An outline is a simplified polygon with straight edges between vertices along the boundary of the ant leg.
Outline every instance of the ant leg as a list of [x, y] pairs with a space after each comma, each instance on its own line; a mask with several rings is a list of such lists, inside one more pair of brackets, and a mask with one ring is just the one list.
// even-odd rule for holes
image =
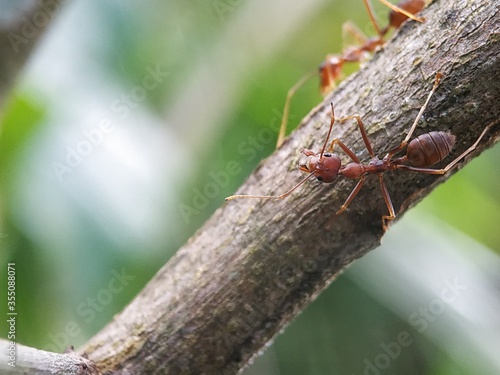
[[[333, 103], [331, 103], [331, 107], [332, 111], [330, 127], [324, 144], [320, 154], [320, 159], [323, 156], [325, 149], [329, 152], [333, 152], [335, 144], [339, 144], [339, 145], [348, 156], [356, 163], [361, 163], [357, 157], [352, 150], [351, 150], [341, 141], [337, 138], [333, 139], [328, 148], [326, 148], [335, 120], [334, 109]], [[367, 137], [365, 129], [360, 117], [358, 115], [354, 115], [340, 119], [338, 119], [339, 122], [343, 122], [352, 118], [356, 118], [364, 141], [366, 146], [372, 157], [374, 157], [370, 142]]]
[[441, 72], [437, 72], [436, 74], [434, 83], [432, 88], [426, 100], [420, 110], [405, 139], [404, 138], [404, 142], [408, 142], [412, 135], [416, 127], [418, 122], [422, 116], [431, 98], [435, 92], [441, 81], [443, 75]]
[[385, 183], [383, 179], [383, 174], [379, 172], [378, 176], [382, 193], [384, 199], [389, 212], [389, 215], [383, 215], [382, 218], [382, 224], [384, 232], [388, 230], [388, 226], [391, 221], [395, 219], [396, 215], [394, 209], [388, 190]]
[[358, 115], [351, 115], [353, 116], [349, 116], [339, 119], [338, 118], [338, 122], [344, 122], [351, 119], [356, 119], [360, 132], [366, 147], [369, 153], [372, 158], [375, 157], [374, 153], [372, 149], [371, 144], [367, 136], [367, 134], [360, 116]]
[[488, 125], [482, 132], [476, 141], [466, 150], [460, 155], [451, 162], [445, 167], [441, 169], [420, 168], [404, 165], [398, 165], [396, 169], [403, 169], [422, 173], [429, 174], [442, 175], [446, 173], [451, 169], [456, 166], [457, 163], [477, 148], [477, 146], [488, 130], [490, 129], [491, 125]]
[[341, 140], [337, 138], [333, 140], [332, 141], [327, 150], [329, 153], [333, 152], [335, 144], [338, 144], [346, 154], [350, 157], [352, 161], [359, 164], [361, 162], [360, 161], [353, 151], [348, 148]]
[[374, 27], [377, 33], [381, 38], [384, 34], [380, 28], [380, 27], [377, 22], [372, 8], [371, 2], [368, 0], [363, 0], [365, 7], [367, 10], [370, 20]]
[[283, 115], [279, 133], [276, 145], [276, 148], [279, 148], [282, 144], [284, 140], [285, 136], [288, 119], [290, 108], [290, 103], [293, 96], [300, 87], [306, 82], [317, 72], [311, 71], [300, 79], [296, 84], [289, 89], [286, 99], [283, 111]]
[[347, 39], [347, 35], [351, 35], [358, 43], [360, 45], [361, 45], [365, 44], [368, 40], [368, 39], [363, 33], [353, 22], [349, 21], [346, 21], [342, 26], [343, 43], [344, 41], [345, 43]]
[[[378, 176], [383, 197], [389, 212], [389, 215], [382, 215], [382, 222], [383, 230], [387, 232], [389, 223], [396, 217], [394, 208], [390, 197], [389, 192], [383, 179], [383, 174], [379, 172]], [[363, 175], [360, 179], [355, 187], [350, 194], [345, 202], [341, 207], [336, 213], [338, 215], [345, 211], [345, 210], [362, 188], [364, 182], [365, 176]]]
[[[363, 32], [352, 22], [348, 21], [343, 24], [342, 29], [343, 51], [342, 55], [339, 59], [340, 63], [337, 65], [342, 65], [345, 63], [362, 63], [368, 56], [368, 52], [372, 52], [379, 46], [383, 44], [380, 35], [376, 38], [369, 38], [363, 34]], [[349, 40], [347, 36], [351, 36]], [[340, 75], [339, 71], [338, 75]]]
[[389, 151], [385, 158], [392, 158], [392, 156], [401, 150], [407, 145], [409, 140], [412, 136], [420, 119], [422, 116], [432, 96], [435, 92], [440, 83], [442, 76], [442, 72], [437, 72], [436, 75], [434, 84], [425, 102], [421, 108], [410, 129], [407, 135], [403, 141], [395, 148]]
[[345, 211], [348, 206], [352, 201], [358, 193], [362, 187], [364, 182], [365, 176], [361, 176], [360, 180], [358, 182], [344, 203], [336, 213], [336, 215], [338, 215]]

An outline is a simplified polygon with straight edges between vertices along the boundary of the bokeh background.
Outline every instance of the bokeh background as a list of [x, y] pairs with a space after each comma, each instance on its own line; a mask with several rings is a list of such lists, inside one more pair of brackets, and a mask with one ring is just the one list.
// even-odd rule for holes
[[[17, 276], [18, 343], [61, 352], [67, 345], [79, 346], [97, 332], [140, 291], [153, 275], [240, 184], [261, 159], [273, 152], [276, 136], [274, 128], [280, 116], [287, 90], [305, 73], [317, 67], [327, 53], [342, 51], [342, 23], [351, 19], [365, 34], [374, 35], [361, 1], [319, 0], [302, 1], [270, 0], [115, 1], [75, 0], [63, 6], [20, 78], [2, 112], [0, 143], [0, 264], [0, 301], [6, 301], [6, 263], [15, 261]], [[244, 374], [411, 374], [448, 375], [500, 373], [500, 204], [498, 164], [500, 150], [498, 146], [481, 155], [435, 191], [394, 225], [384, 238], [383, 245], [349, 267], [247, 370]], [[291, 124], [296, 124], [320, 99], [317, 80], [311, 80], [292, 101]], [[224, 171], [229, 160], [239, 166], [228, 181], [219, 181], [205, 200], [198, 197], [219, 172]], [[385, 24], [387, 10], [376, 0], [374, 6], [381, 23]], [[17, 6], [15, 0], [1, 2], [3, 10]], [[5, 317], [6, 303], [0, 303], [0, 311]], [[7, 330], [2, 328], [0, 336], [7, 337]]]

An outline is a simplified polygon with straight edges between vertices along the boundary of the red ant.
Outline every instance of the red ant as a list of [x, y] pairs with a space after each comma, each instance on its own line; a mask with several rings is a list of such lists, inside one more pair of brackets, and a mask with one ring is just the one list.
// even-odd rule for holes
[[344, 31], [352, 34], [363, 43], [358, 47], [350, 47], [345, 50], [342, 55], [328, 55], [319, 67], [320, 81], [320, 89], [322, 94], [325, 95], [335, 87], [335, 83], [341, 76], [343, 64], [347, 62], [361, 62], [367, 53], [374, 52], [377, 48], [385, 43], [384, 38], [391, 27], [396, 29], [400, 27], [403, 22], [409, 18], [419, 22], [423, 22], [422, 18], [415, 17], [414, 14], [418, 13], [425, 5], [424, 0], [402, 0], [395, 6], [384, 0], [378, 0], [392, 9], [389, 13], [389, 23], [385, 28], [380, 29], [373, 14], [373, 11], [368, 0], [363, 0], [371, 21], [374, 26], [378, 36], [374, 38], [367, 38], [360, 33], [352, 24], [348, 23], [343, 26]]
[[[384, 38], [391, 27], [396, 29], [400, 27], [403, 22], [409, 18], [422, 23], [425, 19], [414, 16], [425, 6], [425, 0], [401, 0], [397, 5], [393, 5], [385, 0], [378, 0], [391, 9], [389, 13], [389, 22], [387, 26], [381, 29], [376, 20], [369, 0], [363, 0], [370, 19], [377, 33], [377, 37], [371, 38], [365, 37], [355, 26], [350, 23], [343, 24], [343, 33], [349, 33], [362, 43], [359, 47], [349, 47], [341, 54], [329, 54], [319, 66], [320, 86], [321, 94], [324, 96], [334, 88], [337, 80], [341, 77], [344, 64], [363, 61], [368, 53], [374, 52], [377, 48], [385, 43]], [[283, 112], [283, 116], [276, 147], [280, 147], [284, 140], [288, 118], [290, 102], [293, 96], [298, 89], [316, 73], [311, 71], [303, 77], [288, 91]]]
[[[443, 175], [451, 169], [462, 159], [473, 151], [477, 146], [489, 127], [485, 128], [475, 143], [445, 167], [441, 169], [433, 169], [427, 168], [445, 159], [450, 153], [455, 141], [455, 136], [449, 132], [441, 131], [434, 131], [420, 135], [409, 142], [412, 135], [432, 96], [436, 90], [442, 78], [442, 73], [437, 73], [433, 87], [404, 140], [396, 147], [391, 150], [381, 159], [375, 156], [367, 136], [364, 125], [359, 115], [353, 115], [336, 120], [341, 123], [351, 119], [356, 120], [366, 148], [371, 156], [369, 164], [362, 164], [354, 152], [338, 139], [334, 138], [327, 147], [335, 120], [333, 104], [330, 126], [326, 139], [320, 153], [316, 153], [308, 149], [300, 151], [308, 158], [307, 163], [297, 167], [302, 171], [309, 174], [290, 190], [280, 195], [275, 196], [243, 195], [234, 195], [226, 198], [226, 201], [238, 198], [283, 199], [288, 196], [312, 176], [316, 177], [320, 182], [331, 183], [340, 175], [347, 178], [359, 180], [345, 202], [336, 213], [337, 215], [345, 211], [348, 206], [360, 190], [367, 174], [378, 174], [381, 191], [390, 215], [382, 215], [382, 225], [385, 232], [389, 224], [396, 216], [389, 193], [383, 178], [383, 174], [388, 171], [400, 169], [428, 174]], [[338, 155], [332, 152], [337, 143], [353, 162], [343, 165]], [[394, 155], [403, 150], [407, 145], [407, 150], [404, 156], [393, 159]]]

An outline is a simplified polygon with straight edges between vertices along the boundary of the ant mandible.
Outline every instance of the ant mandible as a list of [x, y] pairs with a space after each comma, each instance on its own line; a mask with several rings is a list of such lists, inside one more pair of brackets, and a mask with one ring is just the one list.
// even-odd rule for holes
[[[381, 29], [375, 18], [374, 13], [369, 0], [363, 0], [371, 22], [377, 32], [377, 36], [373, 38], [366, 38], [352, 23], [347, 23], [343, 25], [343, 32], [352, 34], [362, 44], [357, 47], [350, 46], [341, 54], [329, 54], [319, 66], [320, 88], [320, 92], [324, 96], [334, 88], [342, 73], [342, 69], [345, 63], [355, 63], [363, 61], [368, 53], [374, 52], [377, 48], [385, 43], [384, 38], [388, 31], [392, 28], [398, 29], [404, 21], [409, 18], [419, 22], [424, 22], [423, 18], [416, 17], [415, 14], [422, 10], [425, 5], [425, 0], [402, 0], [396, 5], [391, 4], [386, 0], [378, 0], [383, 4], [390, 8], [388, 25]], [[315, 70], [305, 75], [293, 86], [288, 91], [284, 107], [282, 120], [278, 137], [276, 147], [280, 147], [284, 140], [285, 136], [291, 99], [299, 88], [312, 77], [317, 74]]]
[[[354, 152], [337, 138], [328, 143], [335, 120], [333, 104], [331, 104], [332, 112], [329, 130], [321, 151], [316, 153], [306, 148], [300, 152], [309, 158], [306, 163], [297, 167], [302, 171], [309, 174], [291, 189], [283, 194], [275, 196], [263, 195], [235, 195], [227, 197], [226, 201], [241, 198], [276, 199], [284, 199], [310, 178], [314, 176], [319, 182], [330, 183], [335, 181], [338, 176], [359, 180], [345, 202], [336, 213], [338, 215], [345, 211], [363, 185], [365, 178], [368, 174], [377, 174], [382, 192], [389, 214], [382, 216], [382, 225], [385, 232], [388, 228], [389, 223], [397, 217], [387, 188], [383, 178], [385, 172], [398, 169], [428, 174], [443, 175], [451, 169], [462, 159], [475, 149], [485, 134], [489, 127], [486, 127], [473, 145], [442, 169], [433, 169], [427, 168], [445, 159], [450, 153], [455, 141], [455, 136], [449, 132], [441, 131], [434, 131], [423, 134], [409, 141], [432, 96], [436, 90], [442, 78], [442, 74], [437, 72], [434, 84], [426, 100], [414, 121], [407, 135], [399, 145], [391, 150], [381, 159], [375, 156], [360, 116], [356, 115], [349, 116], [336, 120], [341, 123], [354, 118], [357, 123], [366, 148], [371, 157], [369, 164], [362, 164]], [[343, 165], [338, 155], [333, 152], [335, 144], [339, 146], [353, 162]], [[404, 156], [393, 159], [394, 155], [403, 150], [407, 145], [407, 150]]]

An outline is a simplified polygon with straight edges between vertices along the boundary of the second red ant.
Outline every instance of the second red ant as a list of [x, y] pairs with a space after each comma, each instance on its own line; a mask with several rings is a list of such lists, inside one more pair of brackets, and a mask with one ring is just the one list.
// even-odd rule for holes
[[[442, 169], [433, 169], [429, 167], [445, 159], [450, 153], [455, 141], [455, 136], [449, 132], [441, 131], [433, 131], [419, 136], [410, 141], [414, 131], [442, 77], [442, 73], [437, 73], [433, 87], [413, 123], [407, 135], [399, 145], [391, 150], [381, 159], [375, 156], [362, 121], [360, 115], [353, 115], [339, 119], [335, 119], [333, 104], [329, 130], [321, 151], [317, 153], [307, 148], [301, 151], [308, 159], [306, 163], [299, 166], [301, 171], [309, 174], [287, 192], [277, 196], [265, 195], [234, 195], [226, 198], [227, 201], [240, 198], [277, 199], [282, 199], [288, 196], [310, 178], [315, 176], [318, 181], [325, 183], [331, 183], [340, 176], [359, 180], [344, 203], [336, 213], [337, 215], [343, 213], [362, 187], [367, 174], [377, 174], [382, 194], [388, 210], [388, 215], [382, 215], [382, 225], [385, 232], [388, 228], [389, 223], [396, 218], [396, 214], [389, 193], [383, 178], [384, 173], [393, 170], [399, 169], [427, 174], [442, 175], [446, 173], [451, 169], [461, 160], [475, 149], [489, 127], [485, 128], [474, 144]], [[366, 148], [371, 157], [369, 164], [362, 164], [354, 152], [337, 137], [328, 143], [335, 121], [342, 122], [355, 118]], [[335, 145], [339, 146], [353, 162], [343, 165], [339, 156], [333, 152]], [[394, 158], [397, 153], [401, 151], [407, 146], [406, 154], [402, 157]]]
[[[396, 5], [391, 4], [386, 0], [378, 0], [391, 9], [388, 16], [388, 25], [381, 29], [376, 20], [369, 0], [363, 0], [366, 10], [378, 36], [371, 38], [366, 38], [352, 23], [346, 23], [343, 27], [344, 33], [352, 34], [362, 45], [356, 47], [350, 46], [344, 50], [342, 54], [329, 54], [319, 66], [320, 88], [321, 94], [324, 96], [333, 89], [342, 75], [342, 70], [345, 63], [358, 63], [366, 59], [366, 55], [373, 52], [385, 43], [384, 37], [391, 28], [398, 29], [404, 21], [409, 18], [419, 22], [424, 22], [423, 18], [416, 17], [415, 14], [422, 10], [425, 5], [425, 0], [402, 0]], [[277, 141], [276, 147], [280, 147], [284, 140], [285, 136], [291, 99], [299, 88], [312, 77], [317, 73], [315, 72], [310, 72], [303, 77], [288, 91], [283, 112], [283, 117]]]

